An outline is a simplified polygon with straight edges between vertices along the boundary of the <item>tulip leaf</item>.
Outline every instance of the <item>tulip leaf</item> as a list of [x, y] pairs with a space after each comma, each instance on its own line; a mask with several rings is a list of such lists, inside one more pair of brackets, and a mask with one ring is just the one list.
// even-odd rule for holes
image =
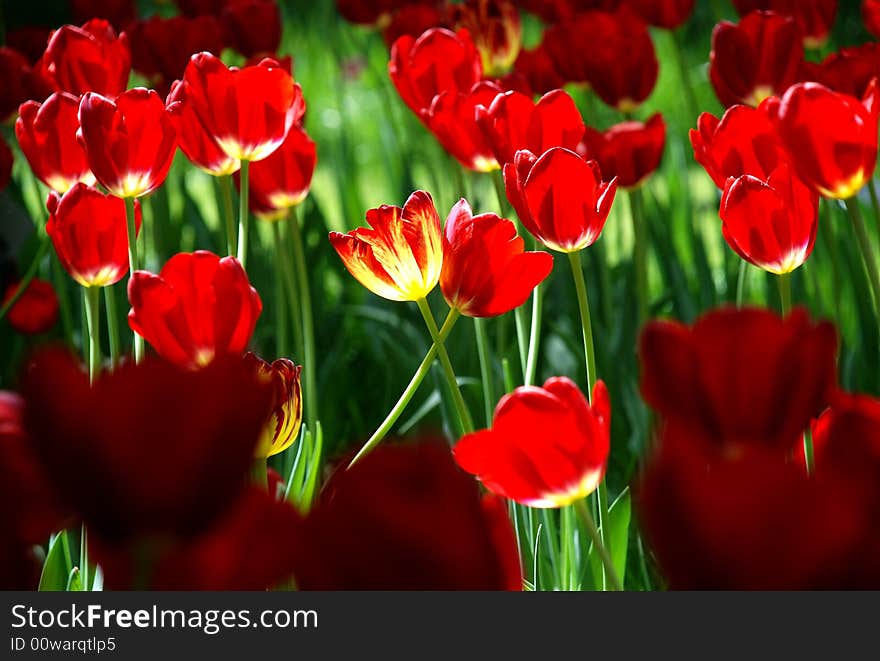
[[[631, 518], [631, 498], [628, 486], [615, 500], [609, 509], [608, 523], [609, 541], [611, 548], [611, 554], [614, 565], [621, 583], [625, 581], [625, 575], [629, 533], [629, 526]], [[602, 586], [602, 564], [598, 554], [591, 545], [589, 556], [589, 563], [594, 586]]]
[[78, 567], [74, 567], [71, 571], [68, 578], [66, 588], [67, 592], [78, 592], [83, 591], [82, 579], [80, 571]]
[[41, 573], [38, 591], [63, 591], [67, 589], [69, 571], [68, 564], [64, 550], [67, 532], [65, 531], [51, 538], [49, 549]]
[[308, 512], [313, 502], [318, 481], [318, 476], [321, 471], [321, 458], [323, 446], [323, 432], [320, 422], [316, 421], [314, 438], [308, 463], [308, 473], [301, 492], [300, 503], [300, 509], [304, 512]]

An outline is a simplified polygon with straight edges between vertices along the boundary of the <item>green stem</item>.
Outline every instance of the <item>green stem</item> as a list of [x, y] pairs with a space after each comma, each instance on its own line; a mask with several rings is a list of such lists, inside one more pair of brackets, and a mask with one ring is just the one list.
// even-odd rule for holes
[[219, 176], [219, 182], [223, 211], [223, 219], [225, 226], [227, 253], [229, 255], [235, 255], [236, 247], [236, 243], [233, 200], [232, 195], [232, 175]]
[[318, 418], [318, 396], [316, 376], [317, 370], [313, 313], [305, 255], [304, 245], [297, 212], [298, 207], [292, 207], [289, 224], [292, 243], [294, 265], [298, 279], [299, 301], [301, 315], [302, 332], [304, 353], [303, 354], [306, 416], [309, 429], [315, 429]]
[[248, 204], [249, 182], [249, 161], [242, 159], [240, 170], [239, 223], [237, 257], [243, 268], [246, 268], [246, 264], [248, 245], [248, 236], [249, 214]]
[[265, 457], [257, 457], [252, 460], [250, 474], [252, 483], [260, 487], [264, 490], [268, 488], [267, 461]]
[[[302, 323], [296, 284], [296, 277], [294, 273], [290, 252], [285, 243], [281, 228], [280, 221], [272, 223], [273, 238], [275, 246], [275, 265], [280, 275], [276, 284], [276, 292], [286, 293], [286, 300], [288, 304], [291, 325], [293, 330], [294, 342], [293, 354], [297, 360], [303, 361]], [[282, 348], [286, 345], [285, 328], [281, 308], [276, 313], [276, 319], [279, 349], [279, 356], [283, 355]]]
[[533, 385], [536, 377], [537, 362], [537, 358], [540, 342], [541, 327], [543, 306], [543, 289], [540, 283], [535, 288], [532, 295], [532, 305], [531, 324], [524, 382], [524, 385]]
[[637, 189], [629, 190], [629, 197], [634, 245], [633, 260], [634, 262], [637, 304], [639, 327], [649, 318], [647, 269], [647, 256], [641, 199], [641, 192]]
[[100, 287], [83, 287], [83, 294], [84, 298], [89, 340], [89, 372], [90, 382], [94, 382], [100, 370], [101, 357], [100, 346]]
[[22, 277], [13, 295], [0, 308], [0, 320], [2, 320], [11, 308], [20, 298], [36, 275], [41, 262], [47, 253], [51, 242], [48, 234], [43, 234], [34, 256], [25, 273]]
[[[437, 346], [433, 344], [429, 350], [397, 402], [377, 429], [363, 446], [348, 466], [349, 469], [375, 448], [389, 432], [400, 416], [406, 408], [422, 382], [427, 375], [437, 355]], [[456, 309], [451, 309], [439, 332], [440, 339], [444, 342], [460, 315]]]
[[735, 304], [737, 308], [742, 308], [744, 299], [748, 273], [748, 262], [741, 259], [740, 261], [737, 280]]
[[877, 223], [880, 227], [880, 199], [878, 199], [878, 194], [875, 181], [873, 178], [868, 181], [868, 188], [873, 210], [875, 223]]
[[481, 379], [483, 388], [484, 410], [487, 428], [491, 426], [492, 422], [495, 397], [495, 390], [484, 320], [476, 317], [473, 320], [481, 373]]
[[63, 331], [66, 342], [71, 346], [73, 343], [73, 326], [72, 317], [68, 295], [68, 284], [67, 275], [56, 254], [50, 260], [50, 270], [53, 285], [59, 300], [60, 313]]
[[586, 286], [584, 278], [580, 251], [568, 253], [578, 300], [582, 329], [586, 362], [588, 392], [591, 393], [597, 379], [594, 344], [589, 305]]
[[811, 430], [809, 429], [803, 434], [803, 442], [805, 461], [808, 474], [812, 474], [815, 468], [814, 449]]
[[111, 367], [114, 368], [118, 365], [119, 359], [119, 344], [120, 342], [115, 294], [112, 284], [103, 288], [105, 302], [111, 363]]
[[82, 524], [81, 528], [80, 545], [80, 571], [82, 587], [84, 591], [89, 591], [89, 570], [88, 547], [87, 530], [85, 524]]
[[471, 416], [463, 397], [460, 389], [447, 351], [443, 341], [440, 337], [438, 329], [429, 305], [426, 299], [422, 298], [416, 301], [432, 339], [437, 349], [438, 356], [454, 401], [463, 433], [471, 433], [474, 428]]
[[673, 51], [681, 82], [684, 94], [689, 121], [695, 123], [699, 114], [699, 108], [692, 79], [686, 63], [684, 51], [678, 30], [669, 32], [674, 45]]
[[880, 315], [880, 273], [863, 217], [856, 198], [852, 197], [844, 201], [855, 231], [858, 243], [868, 275], [874, 299], [874, 310], [875, 316]]
[[560, 509], [560, 542], [561, 546], [560, 581], [560, 589], [567, 591], [575, 590], [574, 581], [575, 572], [573, 566], [574, 547], [575, 541], [574, 536], [573, 513], [570, 507], [565, 507]]
[[582, 499], [574, 502], [574, 507], [582, 522], [586, 531], [592, 540], [594, 548], [599, 555], [603, 568], [603, 572], [611, 589], [620, 592], [623, 588], [615, 568], [609, 551], [602, 538], [602, 537], [584, 500]]
[[[126, 214], [129, 260], [129, 282], [134, 274], [139, 268], [137, 245], [137, 236], [135, 210], [135, 202], [134, 198], [124, 198], [126, 210]], [[134, 331], [134, 355], [136, 363], [141, 363], [144, 353], [144, 339]]]
[[526, 328], [525, 310], [522, 305], [514, 309], [514, 315], [517, 339], [517, 343], [521, 372], [524, 382], [526, 377], [528, 365], [528, 342]]
[[499, 212], [502, 217], [507, 217], [510, 212], [510, 205], [507, 199], [502, 170], [496, 170], [491, 176], [498, 202]]
[[791, 281], [790, 283], [791, 273], [778, 274], [777, 283], [779, 291], [781, 315], [784, 317], [788, 316], [791, 310]]

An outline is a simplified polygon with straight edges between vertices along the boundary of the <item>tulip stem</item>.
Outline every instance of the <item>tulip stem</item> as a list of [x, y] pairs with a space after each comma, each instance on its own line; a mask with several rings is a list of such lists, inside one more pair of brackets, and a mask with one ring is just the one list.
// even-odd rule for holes
[[495, 392], [494, 382], [490, 360], [484, 319], [474, 317], [473, 320], [481, 373], [481, 378], [483, 389], [484, 408], [486, 423], [487, 427], [491, 426], [493, 414], [495, 396]]
[[740, 261], [737, 280], [735, 304], [737, 308], [742, 308], [745, 294], [748, 272], [748, 262], [742, 259]]
[[845, 201], [846, 207], [853, 225], [862, 256], [868, 275], [874, 299], [874, 310], [875, 316], [880, 315], [880, 273], [863, 217], [856, 198], [852, 197]]
[[318, 419], [318, 396], [316, 376], [317, 370], [313, 313], [303, 239], [297, 211], [298, 207], [291, 207], [289, 222], [293, 253], [293, 260], [298, 278], [299, 298], [301, 316], [304, 357], [303, 355], [305, 390], [305, 404], [309, 429], [315, 429]]
[[791, 310], [791, 274], [789, 273], [778, 274], [777, 280], [778, 290], [779, 290], [781, 315], [784, 317], [788, 316]]
[[673, 51], [680, 78], [684, 92], [689, 121], [695, 122], [699, 114], [699, 106], [697, 101], [692, 78], [688, 69], [680, 36], [678, 31], [669, 31], [674, 45]]
[[24, 293], [30, 283], [34, 278], [39, 268], [40, 264], [47, 253], [51, 242], [48, 235], [44, 234], [41, 239], [33, 258], [25, 273], [19, 282], [15, 291], [9, 299], [0, 306], [0, 320], [2, 320], [8, 312]]
[[234, 210], [232, 194], [232, 175], [219, 176], [219, 183], [223, 208], [227, 247], [227, 254], [231, 256], [236, 254], [236, 242], [234, 216]]
[[84, 287], [83, 292], [89, 340], [89, 358], [88, 362], [90, 383], [94, 382], [99, 372], [101, 359], [100, 346], [100, 287]]
[[111, 363], [111, 367], [114, 368], [118, 365], [119, 357], [119, 333], [115, 295], [112, 284], [103, 288], [105, 302], [107, 321], [109, 343]]
[[873, 210], [875, 223], [877, 223], [880, 227], [880, 200], [878, 200], [878, 195], [875, 181], [872, 177], [868, 183], [868, 188]]
[[641, 192], [637, 189], [629, 190], [629, 197], [634, 245], [633, 257], [635, 273], [635, 284], [639, 326], [648, 320], [649, 314], [648, 298], [647, 257], [644, 227], [644, 221], [642, 213]]
[[[286, 246], [279, 222], [272, 221], [272, 228], [275, 247], [276, 268], [280, 271], [279, 283], [286, 292], [294, 340], [293, 355], [298, 361], [303, 361], [303, 353], [302, 322], [296, 283], [296, 279], [289, 250]], [[280, 310], [277, 310], [276, 319], [279, 337], [281, 336], [284, 326]], [[279, 357], [283, 348], [279, 345]]]
[[509, 213], [509, 204], [506, 195], [502, 169], [492, 173], [492, 179], [499, 207], [499, 212], [502, 217], [507, 217]]
[[248, 245], [248, 236], [249, 214], [248, 204], [249, 184], [249, 161], [242, 159], [240, 170], [239, 222], [237, 256], [239, 263], [246, 269], [246, 264]]
[[[139, 267], [137, 247], [137, 230], [136, 225], [135, 202], [134, 198], [124, 197], [126, 212], [127, 233], [128, 239], [129, 265], [129, 282]], [[144, 339], [135, 331], [133, 337], [134, 351], [134, 355], [136, 363], [141, 363], [144, 353]]]
[[603, 566], [603, 575], [611, 589], [615, 591], [622, 591], [623, 587], [618, 576], [612, 559], [609, 551], [602, 538], [606, 536], [601, 534], [594, 521], [589, 509], [586, 505], [585, 500], [581, 499], [576, 501], [574, 505], [575, 510], [579, 516], [586, 531], [592, 540], [594, 549], [598, 554]]
[[[389, 432], [409, 403], [428, 373], [437, 355], [437, 345], [433, 343], [407, 386], [394, 406], [380, 425], [348, 465], [349, 469], [374, 449]], [[441, 342], [446, 339], [460, 315], [456, 309], [451, 309], [439, 332]]]
[[424, 319], [432, 339], [437, 349], [438, 356], [452, 395], [461, 425], [461, 430], [465, 433], [473, 432], [474, 426], [470, 414], [461, 392], [447, 351], [438, 329], [429, 305], [425, 298], [420, 298], [416, 302]]
[[265, 490], [268, 489], [267, 460], [262, 457], [257, 457], [252, 460], [250, 474], [252, 483]]
[[537, 355], [540, 343], [540, 339], [543, 304], [543, 292], [542, 285], [538, 284], [533, 290], [532, 299], [532, 306], [531, 323], [525, 374], [524, 379], [524, 385], [533, 385], [535, 381], [537, 365]]

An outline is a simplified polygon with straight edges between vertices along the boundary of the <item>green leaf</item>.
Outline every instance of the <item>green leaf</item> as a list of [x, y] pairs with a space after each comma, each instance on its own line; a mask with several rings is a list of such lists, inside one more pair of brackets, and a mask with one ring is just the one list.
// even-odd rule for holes
[[67, 581], [66, 590], [70, 592], [76, 592], [83, 591], [83, 588], [80, 571], [78, 567], [74, 567], [70, 573]]
[[300, 508], [304, 513], [308, 512], [312, 505], [314, 498], [318, 481], [318, 477], [321, 471], [321, 460], [323, 444], [323, 432], [320, 422], [316, 421], [314, 442], [311, 448], [311, 453], [309, 459], [308, 474], [303, 487], [300, 500]]
[[67, 588], [69, 570], [64, 551], [64, 547], [67, 542], [66, 536], [68, 532], [64, 531], [52, 538], [47, 556], [43, 566], [38, 589], [40, 591], [63, 591]]
[[[622, 584], [625, 580], [626, 561], [628, 548], [628, 533], [631, 516], [631, 498], [628, 486], [620, 494], [609, 509], [608, 526], [610, 537], [611, 554], [615, 569]], [[593, 548], [591, 545], [589, 555], [589, 564], [595, 586], [602, 586], [602, 564], [598, 554], [593, 552]]]

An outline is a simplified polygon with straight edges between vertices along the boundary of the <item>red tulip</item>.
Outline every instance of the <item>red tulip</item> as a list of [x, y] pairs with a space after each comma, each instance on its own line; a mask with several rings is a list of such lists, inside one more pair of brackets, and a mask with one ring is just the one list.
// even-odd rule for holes
[[78, 137], [85, 150], [89, 165], [97, 180], [117, 197], [136, 198], [150, 193], [163, 183], [169, 171], [177, 145], [177, 131], [174, 105], [166, 106], [155, 91], [142, 88], [134, 88], [123, 93], [114, 101], [95, 93], [86, 94], [80, 102], [79, 113], [80, 127]]
[[712, 35], [712, 50], [710, 57], [709, 77], [721, 103], [728, 106], [739, 103], [756, 106], [772, 95], [781, 94], [790, 86], [798, 81], [804, 59], [800, 32], [794, 20], [772, 13], [758, 12], [747, 15], [738, 25], [723, 20], [716, 26]]
[[466, 0], [461, 4], [451, 5], [448, 9], [451, 24], [457, 29], [465, 29], [469, 33], [481, 55], [483, 70], [487, 76], [499, 76], [509, 71], [517, 57], [522, 44], [522, 28], [518, 9], [512, 0]]
[[219, 15], [223, 8], [226, 0], [174, 0], [174, 2], [180, 10], [181, 14], [188, 17], [195, 17], [203, 15]]
[[5, 121], [12, 113], [16, 112], [21, 104], [32, 99], [42, 101], [51, 94], [53, 90], [50, 82], [43, 77], [37, 67], [32, 68], [30, 64], [20, 52], [4, 46], [0, 46], [0, 121]]
[[255, 66], [247, 66], [241, 69], [234, 67], [229, 68], [220, 60], [209, 53], [199, 53], [192, 56], [184, 74], [185, 96], [183, 104], [187, 105], [227, 156], [237, 160], [258, 161], [268, 156], [280, 146], [291, 127], [301, 119], [306, 108], [299, 85], [295, 84], [291, 76], [273, 60], [265, 59]]
[[118, 30], [122, 29], [135, 19], [137, 8], [134, 0], [70, 0], [69, 4], [74, 21], [80, 23], [95, 18], [105, 19], [109, 22]]
[[804, 83], [792, 86], [780, 100], [775, 100], [768, 107], [768, 111], [784, 144], [792, 155], [792, 162], [799, 176], [819, 194], [829, 198], [844, 199], [854, 196], [871, 178], [876, 165], [878, 144], [878, 112], [878, 85], [876, 81], [871, 84], [862, 100], [835, 92], [817, 83]]
[[[46, 227], [62, 265], [76, 282], [85, 287], [113, 285], [127, 274], [129, 268], [126, 211], [123, 200], [103, 193], [82, 183], [77, 183], [61, 197], [51, 192], [47, 204], [49, 215]], [[141, 220], [140, 205], [136, 200], [135, 205], [136, 232], [140, 230]]]
[[38, 63], [44, 52], [49, 39], [54, 29], [46, 26], [26, 25], [6, 30], [5, 47], [0, 47], [0, 51], [5, 50], [13, 50], [24, 56], [29, 66]]
[[756, 309], [722, 309], [707, 313], [691, 327], [672, 322], [651, 322], [642, 333], [639, 352], [642, 365], [641, 389], [644, 398], [659, 414], [667, 426], [685, 430], [688, 437], [733, 453], [744, 444], [752, 444], [789, 453], [800, 440], [811, 419], [823, 409], [835, 385], [837, 340], [834, 327], [829, 323], [812, 324], [804, 311], [799, 309], [783, 319], [768, 311]]
[[498, 163], [503, 164], [514, 161], [515, 152], [523, 148], [539, 155], [551, 147], [564, 147], [574, 151], [583, 135], [584, 124], [579, 111], [570, 96], [562, 90], [553, 90], [535, 102], [528, 95], [518, 92], [508, 92], [497, 95], [488, 107], [478, 106], [476, 110], [476, 120], [491, 148]]
[[[36, 335], [48, 332], [54, 326], [58, 319], [59, 309], [59, 302], [56, 294], [51, 284], [46, 281], [34, 278], [28, 285], [24, 292], [12, 306], [9, 310], [6, 317], [11, 327], [18, 332], [27, 335]], [[19, 284], [15, 283], [7, 287], [2, 305], [7, 303], [17, 291]]]
[[386, 205], [367, 211], [366, 222], [370, 227], [356, 229], [346, 234], [335, 232], [329, 234], [330, 241], [351, 274], [367, 289], [384, 298], [396, 301], [417, 301], [427, 296], [439, 280], [443, 258], [439, 216], [430, 195], [423, 191], [415, 191], [402, 208]]
[[573, 82], [587, 82], [605, 103], [623, 112], [632, 112], [653, 92], [657, 78], [659, 67], [651, 37], [644, 22], [625, 8], [617, 12], [589, 11], [547, 30], [543, 41], [556, 68], [565, 80]]
[[280, 358], [270, 363], [249, 352], [244, 358], [257, 373], [260, 378], [271, 382], [273, 389], [273, 396], [272, 412], [263, 428], [260, 440], [255, 449], [255, 457], [268, 457], [282, 452], [288, 448], [298, 439], [302, 420], [302, 397], [300, 379], [302, 367], [285, 358]]
[[388, 16], [388, 24], [382, 31], [382, 36], [389, 50], [399, 38], [406, 35], [415, 40], [429, 29], [437, 27], [447, 27], [444, 12], [437, 6], [430, 4], [407, 4]]
[[556, 67], [543, 42], [533, 49], [521, 51], [514, 65], [514, 70], [525, 78], [532, 90], [541, 95], [564, 86], [566, 81]]
[[269, 219], [286, 218], [289, 209], [301, 203], [308, 194], [317, 159], [316, 146], [304, 129], [294, 125], [290, 130], [282, 145], [267, 158], [256, 162], [250, 167], [249, 196], [248, 202], [253, 212], [258, 216]]
[[81, 513], [91, 535], [111, 543], [154, 537], [157, 543], [168, 536], [192, 537], [211, 527], [237, 497], [245, 483], [253, 453], [270, 409], [272, 390], [240, 357], [217, 361], [199, 371], [183, 370], [163, 361], [149, 358], [140, 364], [129, 362], [98, 377], [92, 385], [74, 357], [61, 350], [39, 353], [22, 377], [22, 393], [26, 402], [26, 423], [34, 448], [61, 496]]
[[91, 92], [113, 98], [126, 90], [131, 67], [131, 57], [125, 32], [118, 35], [108, 21], [95, 18], [80, 27], [65, 25], [52, 34], [41, 64], [48, 76], [60, 90], [78, 96]]
[[570, 19], [577, 14], [584, 11], [597, 9], [605, 11], [612, 11], [616, 9], [622, 4], [623, 0], [518, 0], [518, 4], [528, 11], [539, 16], [546, 22], [555, 23]]
[[573, 382], [565, 377], [553, 377], [542, 388], [523, 386], [502, 398], [495, 411], [492, 428], [465, 435], [454, 448], [455, 460], [464, 470], [477, 476], [489, 491], [528, 506], [541, 508], [562, 507], [584, 498], [596, 489], [604, 477], [610, 446], [610, 401], [604, 383], [599, 380], [593, 390], [592, 406]]
[[203, 366], [224, 355], [240, 355], [246, 350], [262, 308], [262, 302], [237, 259], [230, 257], [221, 258], [207, 251], [197, 251], [193, 253], [179, 253], [165, 263], [158, 275], [143, 271], [136, 271], [129, 280], [128, 295], [132, 306], [128, 316], [130, 327], [152, 345], [163, 358], [179, 366], [194, 367]]
[[476, 121], [476, 110], [482, 106], [489, 106], [502, 91], [496, 84], [486, 81], [478, 82], [468, 93], [442, 92], [436, 96], [428, 109], [422, 112], [421, 116], [426, 125], [445, 149], [465, 167], [478, 172], [490, 172], [500, 168], [490, 145]]
[[264, 55], [276, 52], [281, 42], [281, 18], [279, 8], [275, 0], [228, 0], [224, 5], [221, 17], [227, 41], [233, 48], [246, 57], [250, 58], [260, 54]]
[[453, 97], [458, 93], [467, 94], [482, 77], [482, 67], [479, 53], [466, 31], [453, 32], [440, 28], [432, 28], [416, 39], [405, 35], [393, 44], [389, 66], [389, 74], [402, 99], [411, 110], [419, 116], [423, 110], [430, 108], [433, 100], [439, 93], [446, 92]]
[[12, 170], [14, 162], [13, 154], [9, 147], [3, 139], [0, 139], [0, 191], [2, 191], [8, 184], [11, 178]]
[[536, 286], [548, 276], [552, 269], [553, 258], [545, 252], [524, 252], [524, 241], [516, 235], [515, 223], [494, 214], [481, 214], [474, 217], [466, 200], [462, 199], [451, 210], [445, 224], [443, 242], [444, 259], [440, 279], [441, 288], [448, 304], [462, 314], [473, 317], [489, 317], [501, 315], [523, 304]]
[[303, 590], [520, 590], [522, 578], [515, 537], [504, 506], [499, 500], [481, 499], [475, 482], [457, 469], [446, 446], [440, 442], [379, 447], [349, 470], [338, 470], [325, 486], [318, 501], [297, 532], [298, 547], [294, 555], [296, 585]]
[[129, 26], [128, 33], [131, 48], [133, 68], [153, 81], [158, 87], [160, 93], [167, 93], [172, 82], [182, 77], [192, 53], [206, 51], [219, 54], [224, 47], [219, 20], [212, 16], [201, 16], [193, 18], [178, 16], [167, 18], [154, 16], [147, 20], [141, 20]]
[[647, 123], [628, 121], [616, 125], [603, 133], [586, 126], [581, 147], [585, 158], [597, 161], [604, 175], [616, 178], [619, 186], [626, 188], [633, 188], [638, 186], [659, 167], [664, 150], [666, 129], [663, 118], [659, 113], [652, 116]]
[[812, 251], [816, 236], [818, 221], [818, 196], [791, 172], [788, 165], [783, 164], [771, 174], [767, 182], [749, 175], [728, 180], [721, 202], [720, 213], [724, 238], [733, 250], [746, 261], [767, 271], [779, 275], [791, 272], [804, 263]]
[[32, 101], [25, 102], [19, 109], [19, 117], [16, 121], [15, 130], [19, 144], [34, 174], [48, 186], [62, 194], [79, 181], [92, 186], [96, 180], [89, 167], [85, 152], [76, 137], [79, 126], [78, 110], [79, 99], [67, 93], [54, 93], [42, 104]]
[[749, 175], [765, 181], [781, 164], [789, 162], [789, 156], [774, 128], [767, 111], [771, 101], [767, 100], [756, 109], [738, 104], [729, 108], [720, 120], [709, 113], [704, 113], [699, 117], [697, 129], [690, 129], [690, 139], [693, 147], [695, 160], [702, 165], [718, 187], [723, 190], [728, 179]]
[[866, 28], [875, 38], [880, 37], [880, 0], [863, 0], [861, 8], [862, 17]]
[[868, 43], [861, 46], [843, 49], [828, 56], [819, 65], [807, 61], [801, 76], [803, 82], [818, 82], [833, 90], [859, 98], [864, 96], [872, 80], [880, 75], [880, 43]]
[[518, 151], [514, 161], [505, 165], [504, 177], [507, 196], [525, 227], [548, 248], [562, 252], [575, 252], [593, 244], [599, 237], [611, 208], [617, 188], [616, 180], [603, 181], [596, 161], [586, 161], [570, 150], [554, 146], [538, 158], [529, 151]]
[[375, 25], [381, 28], [389, 23], [392, 19], [392, 15], [413, 6], [436, 4], [435, 0], [336, 0], [336, 6], [340, 14], [349, 22], [365, 25]]
[[784, 16], [793, 18], [797, 23], [802, 35], [804, 47], [815, 49], [821, 48], [827, 40], [836, 17], [838, 0], [732, 0], [741, 17], [756, 10], [767, 10]]
[[689, 19], [694, 10], [695, 0], [625, 0], [625, 4], [642, 18], [646, 23], [658, 27], [672, 30], [678, 28]]

